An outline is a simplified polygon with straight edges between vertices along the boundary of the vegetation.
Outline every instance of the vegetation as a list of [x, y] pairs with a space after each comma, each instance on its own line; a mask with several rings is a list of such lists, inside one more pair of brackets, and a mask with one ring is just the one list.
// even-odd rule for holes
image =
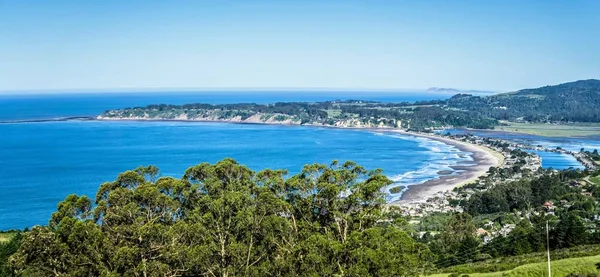
[[22, 235], [19, 231], [9, 231], [7, 232], [0, 232], [0, 277], [6, 277], [11, 276], [11, 273], [8, 262], [9, 257], [16, 252], [19, 247], [21, 243]]
[[[595, 277], [599, 276], [596, 264], [600, 259], [600, 255], [592, 256], [577, 258], [572, 258], [555, 261], [552, 262], [552, 276], [559, 277]], [[473, 277], [530, 277], [547, 276], [547, 262], [539, 262], [518, 266], [513, 269], [499, 272], [481, 273], [470, 273], [466, 276]], [[445, 277], [452, 276], [448, 273], [447, 273], [429, 275], [428, 277]], [[460, 274], [454, 276], [465, 276]]]
[[298, 102], [277, 103], [264, 105], [258, 104], [229, 104], [221, 105], [199, 104], [177, 105], [151, 105], [143, 107], [106, 111], [100, 118], [109, 119], [115, 118], [136, 119], [174, 120], [180, 119], [189, 120], [224, 121], [260, 123], [312, 124], [351, 127], [397, 127], [417, 129], [422, 129], [431, 127], [460, 126], [475, 128], [489, 128], [498, 123], [494, 120], [482, 117], [477, 113], [447, 109], [440, 106], [444, 101], [432, 101], [412, 103], [385, 103], [355, 100], [333, 101], [310, 103]]
[[[600, 220], [598, 216], [600, 196], [600, 185], [589, 184], [581, 180], [588, 179], [595, 180], [600, 172], [583, 171], [579, 170], [547, 171], [541, 170], [531, 177], [523, 178], [517, 181], [490, 185], [486, 183], [487, 178], [495, 178], [503, 172], [492, 168], [489, 176], [479, 182], [456, 189], [459, 195], [467, 190], [472, 191], [469, 198], [463, 198], [453, 204], [463, 206], [465, 213], [436, 213], [423, 217], [411, 226], [415, 239], [428, 245], [432, 252], [437, 254], [436, 265], [441, 272], [466, 274], [504, 271], [512, 269], [518, 265], [543, 261], [546, 247], [546, 222], [549, 228], [549, 245], [555, 259], [562, 259], [600, 254], [600, 234], [597, 227]], [[515, 152], [512, 158], [517, 159], [523, 153]]]
[[390, 187], [389, 191], [391, 194], [395, 194], [399, 193], [403, 190], [407, 188], [404, 186], [395, 186], [391, 188]]
[[12, 238], [17, 232], [15, 231], [3, 231], [5, 232], [0, 231], [0, 243], [4, 243], [10, 241]]
[[551, 137], [572, 137], [595, 136], [600, 135], [600, 125], [596, 124], [561, 124], [539, 123], [517, 123], [512, 122], [494, 127], [494, 129], [501, 131], [514, 132]]
[[584, 151], [586, 150], [582, 148], [581, 151], [582, 152], [584, 153], [593, 160], [597, 162], [600, 161], [600, 155], [597, 149], [594, 149], [594, 150], [590, 152], [591, 151]]
[[266, 170], [256, 173], [229, 158], [212, 165], [205, 163], [190, 167], [180, 179], [160, 176], [157, 168], [151, 166], [121, 173], [115, 181], [101, 184], [92, 206], [92, 200], [84, 196], [71, 195], [58, 205], [47, 226], [35, 227], [23, 235], [19, 250], [9, 258], [11, 266], [17, 276], [336, 276], [418, 276], [424, 274], [426, 268], [431, 268], [432, 255], [425, 245], [414, 241], [401, 227], [406, 223], [392, 211], [383, 210], [385, 203], [381, 189], [391, 183], [380, 171], [368, 171], [350, 161], [339, 165], [336, 161], [329, 166], [317, 164], [305, 166], [301, 173], [287, 178], [284, 170]]
[[[547, 256], [545, 251], [515, 256], [509, 256], [490, 259], [475, 262], [467, 264], [458, 265], [449, 267], [442, 270], [444, 272], [451, 272], [463, 274], [484, 273], [499, 272], [508, 271], [525, 264], [531, 264], [547, 262]], [[600, 255], [600, 245], [586, 245], [571, 248], [561, 249], [551, 251], [552, 262], [556, 262], [564, 259], [586, 257]]]
[[[546, 247], [546, 222], [549, 222], [549, 242], [558, 275], [591, 273], [591, 260], [581, 257], [600, 254], [600, 234], [597, 230], [600, 193], [600, 185], [586, 184], [580, 180], [599, 177], [600, 172], [574, 170], [552, 171], [539, 170], [535, 176], [479, 189], [481, 182], [462, 187], [457, 191], [476, 190], [469, 199], [462, 199], [455, 204], [465, 208], [463, 213], [436, 213], [420, 218], [404, 218], [395, 207], [386, 207], [382, 189], [392, 183], [378, 170], [368, 171], [352, 162], [308, 165], [298, 174], [289, 177], [284, 170], [266, 170], [254, 172], [230, 158], [214, 164], [199, 164], [186, 170], [182, 178], [162, 177], [155, 166], [142, 167], [120, 174], [115, 181], [101, 184], [94, 201], [84, 196], [70, 195], [60, 204], [46, 226], [39, 226], [23, 233], [13, 232], [0, 245], [0, 276], [273, 276], [420, 276], [434, 272], [490, 276], [477, 274], [496, 272], [510, 276], [526, 276], [539, 273], [536, 263], [543, 261]], [[521, 171], [519, 167], [500, 170], [491, 167], [488, 178], [500, 177], [506, 170]], [[528, 154], [514, 149], [512, 159], [518, 159]], [[501, 234], [485, 240], [486, 234], [493, 232]], [[507, 224], [514, 227], [502, 232]], [[524, 263], [532, 264], [515, 268]]]
[[[464, 205], [465, 211], [473, 215], [498, 213], [499, 212], [509, 212], [513, 210], [529, 210], [535, 207], [539, 207], [549, 200], [560, 200], [563, 196], [567, 197], [571, 193], [577, 193], [578, 190], [563, 182], [565, 177], [558, 174], [545, 174], [533, 180], [522, 180], [506, 184], [499, 185], [485, 191], [473, 195]], [[578, 197], [578, 200], [582, 198], [585, 199], [584, 197]]]
[[412, 103], [386, 103], [356, 100], [317, 102], [313, 103], [297, 102], [283, 102], [265, 105], [248, 103], [217, 105], [203, 104], [171, 105], [152, 105], [141, 107], [107, 111], [99, 117], [103, 119], [187, 120], [222, 121], [265, 123], [305, 124], [350, 127], [378, 127], [403, 128], [417, 130], [426, 130], [445, 127], [464, 127], [480, 129], [488, 129], [498, 126], [499, 130], [515, 131], [545, 135], [574, 135], [595, 135], [600, 134], [600, 128], [596, 125], [583, 127], [579, 125], [560, 126], [555, 124], [522, 124], [516, 123], [500, 124], [500, 121], [539, 123], [552, 123], [569, 124], [574, 122], [585, 123], [600, 123], [600, 84], [600, 80], [584, 80], [564, 84], [483, 97], [466, 94], [458, 94], [447, 100], [424, 101]]
[[488, 117], [500, 120], [536, 122], [553, 122], [557, 123], [580, 122], [600, 122], [600, 110], [596, 107], [600, 107], [600, 80], [582, 80], [563, 84], [532, 89], [526, 89], [511, 93], [499, 94], [486, 97], [482, 97], [462, 94], [451, 98], [447, 103], [448, 107], [476, 112]]

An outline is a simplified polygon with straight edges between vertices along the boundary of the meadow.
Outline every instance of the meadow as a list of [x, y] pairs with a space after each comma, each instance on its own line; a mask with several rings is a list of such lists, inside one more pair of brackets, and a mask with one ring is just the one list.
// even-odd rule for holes
[[[596, 273], [600, 272], [596, 268], [596, 263], [600, 262], [600, 255], [594, 256], [576, 258], [572, 258], [555, 261], [551, 263], [552, 268], [551, 272], [553, 277], [564, 277], [573, 272], [582, 273]], [[507, 271], [484, 273], [475, 273], [465, 274], [471, 277], [532, 277], [547, 276], [547, 262], [539, 262], [537, 263], [526, 264]], [[450, 273], [429, 275], [428, 277], [446, 277], [450, 275]], [[462, 274], [458, 276], [463, 276]]]
[[567, 125], [557, 124], [528, 123], [515, 123], [511, 122], [501, 126], [496, 126], [494, 130], [509, 132], [514, 132], [551, 137], [575, 137], [596, 136], [600, 135], [600, 125], [596, 124]]

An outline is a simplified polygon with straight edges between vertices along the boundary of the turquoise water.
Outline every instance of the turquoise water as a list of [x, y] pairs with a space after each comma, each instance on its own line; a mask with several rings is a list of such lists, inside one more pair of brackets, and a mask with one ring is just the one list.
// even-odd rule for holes
[[[439, 170], [450, 170], [449, 166], [460, 162], [467, 163], [471, 157], [453, 147], [431, 140], [386, 133], [325, 128], [230, 124], [186, 122], [127, 122], [67, 121], [65, 122], [15, 123], [0, 124], [0, 215], [0, 229], [21, 228], [46, 223], [59, 201], [70, 193], [83, 194], [93, 197], [99, 185], [104, 182], [114, 180], [118, 173], [143, 165], [154, 164], [160, 168], [163, 176], [180, 176], [187, 167], [202, 162], [215, 162], [227, 157], [233, 158], [255, 170], [267, 168], [284, 168], [295, 174], [307, 163], [353, 160], [369, 169], [381, 168], [387, 176], [402, 185], [416, 184], [438, 177]], [[0, 117], [14, 119], [47, 118], [77, 115], [93, 115], [104, 110], [104, 104], [132, 106], [132, 103], [105, 96], [63, 96], [40, 98], [0, 98]], [[189, 95], [179, 98], [169, 95], [159, 99], [153, 94], [150, 99], [138, 98], [156, 103], [178, 103], [190, 101]], [[395, 200], [398, 196], [388, 195], [388, 200]]]
[[[592, 151], [594, 149], [600, 150], [600, 139], [592, 137], [582, 138], [549, 137], [545, 137], [533, 135], [513, 133], [493, 131], [480, 131], [470, 130], [454, 129], [452, 130], [443, 130], [444, 133], [449, 132], [453, 134], [465, 134], [469, 133], [475, 135], [503, 139], [516, 142], [534, 145], [541, 145], [547, 148], [553, 148], [560, 147], [572, 151], [578, 151], [582, 148]], [[558, 153], [538, 151], [533, 151], [542, 158], [542, 166], [546, 168], [562, 169], [573, 168], [583, 169], [584, 167], [573, 157], [569, 155]]]
[[546, 168], [561, 169], [566, 169], [570, 168], [577, 169], [586, 169], [579, 161], [577, 161], [574, 157], [570, 155], [558, 153], [541, 151], [530, 151], [540, 156], [542, 163], [542, 167]]

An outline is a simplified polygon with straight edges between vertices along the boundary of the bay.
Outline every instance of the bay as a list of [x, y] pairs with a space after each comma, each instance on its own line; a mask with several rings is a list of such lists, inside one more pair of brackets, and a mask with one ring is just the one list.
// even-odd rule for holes
[[[101, 183], [114, 180], [119, 173], [143, 165], [157, 165], [162, 175], [180, 177], [186, 168], [202, 162], [214, 163], [224, 158], [232, 158], [256, 171], [266, 168], [280, 168], [289, 170], [290, 174], [298, 173], [305, 164], [352, 160], [369, 169], [381, 168], [396, 183], [388, 187], [414, 185], [439, 177], [437, 173], [443, 170], [451, 170], [450, 165], [469, 160], [470, 156], [449, 145], [426, 139], [387, 133], [310, 127], [188, 122], [142, 122], [56, 121], [51, 122], [9, 123], [0, 124], [0, 230], [46, 224], [57, 204], [70, 194], [86, 195], [92, 198]], [[207, 98], [193, 94], [179, 96], [171, 94], [119, 95], [53, 95], [33, 97], [29, 96], [0, 96], [0, 118], [14, 120], [71, 116], [93, 116], [106, 109], [160, 103], [179, 104], [193, 102], [210, 102]], [[258, 100], [272, 102], [286, 97], [269, 99], [268, 95], [254, 95], [246, 94], [238, 99]], [[212, 103], [225, 103], [234, 99], [214, 97]], [[401, 196], [388, 194], [387, 199], [391, 201]], [[409, 95], [403, 99], [416, 101], [418, 97]], [[404, 101], [396, 95], [393, 101]], [[325, 96], [342, 98], [338, 95]]]

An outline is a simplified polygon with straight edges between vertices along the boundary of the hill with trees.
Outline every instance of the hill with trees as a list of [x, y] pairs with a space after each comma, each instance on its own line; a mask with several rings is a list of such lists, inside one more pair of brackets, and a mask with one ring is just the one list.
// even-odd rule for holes
[[103, 120], [169, 120], [229, 122], [306, 125], [348, 127], [360, 128], [365, 127], [375, 128], [379, 127], [412, 129], [439, 128], [449, 126], [462, 126], [474, 128], [489, 128], [497, 124], [496, 120], [482, 116], [478, 113], [445, 108], [443, 100], [426, 101], [413, 103], [404, 102], [400, 103], [384, 103], [371, 101], [353, 100], [337, 100], [322, 102], [280, 102], [272, 104], [261, 104], [247, 103], [214, 105], [201, 103], [182, 105], [169, 105], [163, 104], [117, 110], [108, 110], [96, 118]]
[[515, 92], [498, 94], [484, 97], [460, 94], [449, 99], [446, 103], [447, 107], [479, 113], [484, 116], [499, 120], [538, 122], [566, 123], [575, 122], [600, 122], [600, 80], [590, 79], [531, 89], [525, 89]]
[[584, 80], [563, 84], [488, 96], [476, 96], [469, 94], [458, 94], [446, 100], [423, 101], [412, 103], [387, 103], [357, 100], [342, 100], [319, 102], [282, 102], [270, 104], [245, 103], [216, 105], [198, 103], [183, 105], [172, 105], [162, 104], [116, 110], [110, 110], [96, 117], [102, 120], [177, 120], [280, 124], [312, 125], [341, 127], [400, 128], [419, 130], [449, 127], [463, 127], [481, 129], [488, 129], [500, 125], [502, 121], [515, 121], [545, 123], [600, 123], [600, 80]]

